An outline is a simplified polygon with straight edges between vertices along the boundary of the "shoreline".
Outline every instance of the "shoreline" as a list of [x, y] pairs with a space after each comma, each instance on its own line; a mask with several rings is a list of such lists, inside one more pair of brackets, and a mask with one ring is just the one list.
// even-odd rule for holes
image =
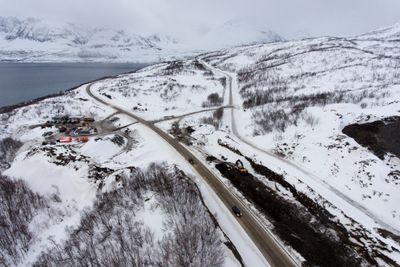
[[32, 105], [37, 103], [43, 100], [61, 96], [65, 95], [66, 93], [77, 89], [82, 86], [86, 84], [91, 83], [102, 80], [107, 79], [115, 78], [121, 75], [124, 75], [134, 73], [146, 67], [157, 64], [161, 63], [163, 62], [158, 62], [160, 63], [155, 63], [143, 66], [135, 70], [121, 73], [120, 74], [103, 76], [99, 78], [85, 82], [64, 90], [44, 96], [38, 97], [27, 101], [23, 101], [15, 104], [9, 105], [4, 106], [0, 107], [0, 115], [14, 111], [16, 109]]

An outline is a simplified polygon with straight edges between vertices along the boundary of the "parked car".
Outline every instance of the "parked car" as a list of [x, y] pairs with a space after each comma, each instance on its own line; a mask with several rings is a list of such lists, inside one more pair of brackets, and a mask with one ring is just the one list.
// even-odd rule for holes
[[97, 134], [98, 132], [97, 128], [95, 127], [90, 127], [88, 128], [90, 132], [90, 134]]
[[54, 145], [58, 144], [54, 141], [43, 141], [42, 144], [43, 146], [48, 145]]
[[61, 132], [61, 133], [66, 131], [67, 129], [67, 128], [63, 126], [58, 128], [59, 132]]
[[241, 211], [237, 206], [233, 206], [232, 209], [233, 213], [238, 217], [242, 216], [242, 212]]
[[84, 135], [88, 135], [93, 134], [89, 131], [91, 130], [81, 130], [77, 132], [77, 135], [80, 136]]
[[45, 137], [49, 137], [54, 134], [53, 133], [52, 131], [48, 131], [42, 134], [44, 135], [41, 136]]
[[80, 123], [80, 119], [78, 118], [70, 118], [69, 121], [69, 123], [73, 124], [77, 124]]

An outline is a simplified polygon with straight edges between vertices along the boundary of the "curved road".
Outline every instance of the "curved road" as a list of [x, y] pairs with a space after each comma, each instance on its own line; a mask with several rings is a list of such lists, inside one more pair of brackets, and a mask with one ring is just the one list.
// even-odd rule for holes
[[[326, 194], [322, 196], [327, 200], [333, 204], [338, 207], [343, 207], [343, 205], [347, 205], [347, 210], [358, 212], [368, 217], [381, 227], [386, 229], [397, 235], [400, 235], [400, 231], [384, 221], [384, 220], [370, 210], [359, 203], [355, 201], [346, 195], [341, 191], [337, 189], [315, 175], [306, 170], [292, 162], [286, 159], [281, 158], [266, 150], [261, 148], [240, 135], [237, 129], [234, 116], [234, 109], [231, 109], [231, 127], [233, 135], [237, 137], [240, 141], [246, 144], [250, 147], [261, 152], [286, 165], [286, 169], [293, 169], [301, 173], [306, 178], [310, 178], [316, 183], [330, 191], [334, 196]], [[227, 85], [229, 88], [229, 106], [234, 106], [232, 93], [233, 81], [234, 77], [230, 74], [224, 71], [210, 65], [202, 60], [199, 61], [207, 68], [212, 71], [219, 72], [227, 78]], [[340, 204], [335, 204], [335, 198], [341, 199]], [[314, 186], [308, 185], [312, 188]]]
[[150, 121], [149, 122], [153, 123], [157, 123], [165, 121], [177, 119], [181, 119], [188, 116], [205, 112], [214, 111], [219, 109], [234, 108], [234, 106], [230, 105], [226, 105], [228, 106], [222, 106], [205, 109], [184, 114], [166, 118]]
[[243, 216], [237, 219], [238, 222], [255, 244], [271, 266], [282, 267], [298, 266], [291, 256], [282, 246], [251, 210], [226, 187], [212, 172], [187, 149], [183, 145], [156, 126], [151, 122], [145, 120], [111, 103], [109, 103], [93, 94], [90, 90], [93, 82], [86, 87], [87, 94], [104, 105], [111, 107], [120, 113], [124, 114], [136, 120], [151, 129], [168, 143], [179, 153], [185, 158], [187, 159], [191, 158], [195, 160], [193, 167], [197, 172], [199, 176], [203, 178], [229, 210], [235, 205], [241, 209]]

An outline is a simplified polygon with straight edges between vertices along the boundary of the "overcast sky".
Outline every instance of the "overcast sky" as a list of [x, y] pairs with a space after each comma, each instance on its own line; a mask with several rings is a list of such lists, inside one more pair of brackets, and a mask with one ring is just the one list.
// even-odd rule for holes
[[256, 26], [270, 29], [285, 37], [290, 37], [304, 31], [312, 36], [327, 35], [343, 36], [357, 34], [400, 22], [400, 0], [195, 0], [63, 0], [0, 0], [0, 16], [38, 17], [56, 21], [71, 22], [91, 26], [107, 26], [130, 29], [142, 34], [155, 33], [163, 33], [172, 34], [179, 37], [187, 35], [195, 31], [201, 32], [221, 24], [232, 19], [239, 19], [248, 20]]

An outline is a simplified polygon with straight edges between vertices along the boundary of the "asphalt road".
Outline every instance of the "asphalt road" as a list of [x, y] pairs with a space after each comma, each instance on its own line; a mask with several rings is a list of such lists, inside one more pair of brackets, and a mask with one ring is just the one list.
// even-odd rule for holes
[[166, 118], [150, 121], [149, 122], [153, 123], [157, 123], [165, 121], [172, 120], [181, 119], [188, 116], [205, 112], [214, 111], [218, 110], [218, 109], [235, 108], [231, 105], [227, 105], [229, 106], [223, 106], [215, 107], [207, 109], [199, 110], [201, 111], [196, 111], [180, 115], [176, 116], [171, 116]]
[[232, 206], [236, 206], [241, 209], [243, 216], [236, 219], [248, 235], [271, 266], [283, 267], [298, 266], [297, 264], [275, 238], [272, 234], [249, 208], [217, 178], [212, 172], [187, 149], [180, 143], [152, 123], [137, 116], [132, 113], [110, 103], [92, 94], [91, 89], [92, 84], [89, 84], [86, 88], [87, 94], [99, 102], [114, 109], [120, 113], [124, 114], [136, 120], [151, 129], [168, 143], [179, 153], [186, 159], [192, 158], [195, 162], [193, 166], [199, 175], [199, 176], [203, 178], [230, 211]]
[[[254, 149], [259, 151], [277, 160], [284, 165], [286, 170], [294, 170], [298, 171], [303, 174], [304, 179], [307, 177], [327, 189], [335, 195], [335, 197], [340, 198], [351, 208], [355, 209], [369, 217], [382, 228], [388, 230], [397, 235], [400, 235], [400, 231], [384, 221], [379, 215], [374, 214], [371, 210], [350, 198], [346, 194], [324, 181], [324, 179], [318, 177], [312, 173], [299, 166], [292, 162], [286, 159], [280, 157], [256, 145], [250, 141], [240, 135], [239, 131], [237, 129], [234, 116], [234, 109], [231, 109], [231, 128], [233, 135], [237, 137], [242, 143], [246, 144]], [[211, 66], [205, 62], [201, 60], [204, 66], [208, 68], [212, 71], [216, 71], [224, 75], [227, 79], [227, 85], [229, 92], [229, 106], [233, 106], [235, 105], [232, 94], [233, 80], [234, 78], [228, 73]], [[336, 204], [332, 202], [334, 205]]]

